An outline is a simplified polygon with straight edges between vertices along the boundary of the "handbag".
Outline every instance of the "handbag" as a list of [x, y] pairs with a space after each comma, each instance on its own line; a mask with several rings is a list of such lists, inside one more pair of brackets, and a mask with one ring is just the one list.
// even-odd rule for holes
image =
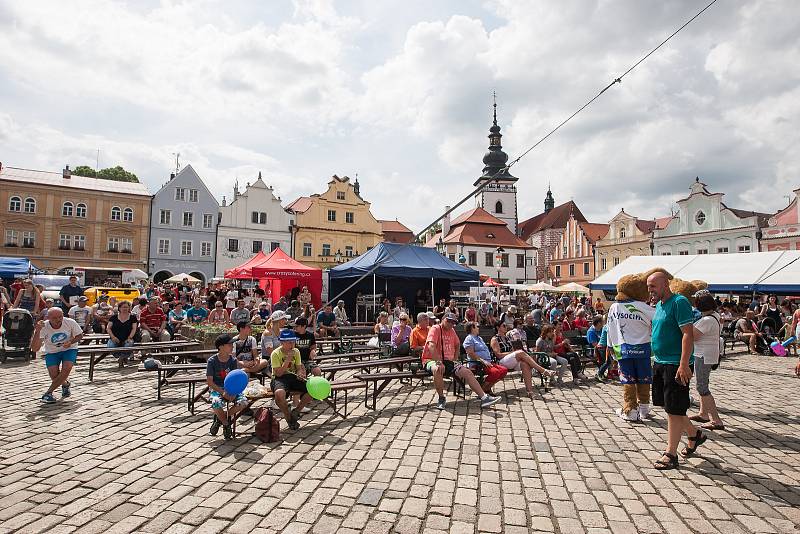
[[255, 423], [254, 430], [255, 435], [264, 442], [271, 443], [280, 440], [280, 425], [277, 419], [269, 408], [262, 407], [257, 409], [254, 416]]

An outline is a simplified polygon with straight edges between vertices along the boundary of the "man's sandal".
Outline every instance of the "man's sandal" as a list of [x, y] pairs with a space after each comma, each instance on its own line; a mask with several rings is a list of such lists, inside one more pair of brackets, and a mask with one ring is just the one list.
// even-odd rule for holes
[[687, 439], [691, 442], [694, 441], [694, 447], [690, 447], [687, 445], [680, 453], [682, 457], [687, 458], [694, 454], [698, 447], [702, 444], [707, 440], [707, 435], [703, 434], [702, 430], [698, 428], [696, 435]]
[[[669, 470], [678, 468], [678, 457], [665, 451], [662, 454], [662, 458], [661, 458], [654, 463], [653, 467], [658, 470]], [[663, 457], [666, 457], [670, 460], [664, 461]]]

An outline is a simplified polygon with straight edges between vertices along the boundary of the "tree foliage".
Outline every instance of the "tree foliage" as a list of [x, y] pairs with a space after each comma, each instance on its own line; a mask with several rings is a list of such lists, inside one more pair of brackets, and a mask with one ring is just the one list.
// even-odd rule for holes
[[90, 167], [81, 165], [75, 168], [72, 173], [75, 175], [117, 181], [139, 183], [138, 177], [132, 173], [119, 166], [102, 169], [98, 172]]

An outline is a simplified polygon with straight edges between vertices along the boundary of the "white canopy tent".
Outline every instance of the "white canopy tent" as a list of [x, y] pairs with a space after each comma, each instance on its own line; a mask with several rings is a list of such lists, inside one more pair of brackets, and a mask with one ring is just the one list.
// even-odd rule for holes
[[579, 293], [586, 294], [590, 293], [589, 288], [574, 282], [570, 282], [559, 286], [554, 291], [565, 293]]
[[186, 280], [190, 283], [196, 283], [202, 281], [188, 274], [184, 273], [179, 273], [169, 278], [164, 281], [171, 283], [179, 283]]
[[622, 276], [644, 272], [655, 267], [662, 267], [674, 276], [688, 281], [695, 280], [705, 280], [709, 285], [709, 289], [714, 292], [728, 292], [749, 293], [753, 292], [800, 293], [800, 251], [772, 251], [768, 252], [725, 254], [662, 256], [632, 256], [596, 279], [590, 285], [590, 289], [612, 291], [616, 289], [616, 283]]

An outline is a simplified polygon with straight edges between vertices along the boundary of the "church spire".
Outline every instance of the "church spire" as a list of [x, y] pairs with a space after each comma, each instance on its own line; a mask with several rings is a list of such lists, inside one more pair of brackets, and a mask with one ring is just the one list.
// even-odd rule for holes
[[516, 181], [516, 178], [511, 175], [505, 167], [508, 160], [508, 156], [502, 149], [502, 138], [501, 129], [497, 121], [497, 109], [496, 94], [493, 90], [493, 120], [492, 125], [489, 129], [489, 147], [483, 158], [484, 166], [481, 179], [485, 179], [489, 177], [498, 177], [507, 180]]
[[545, 199], [544, 204], [544, 209], [545, 213], [551, 211], [554, 207], [554, 198], [551, 191], [550, 185], [548, 182], [548, 188]]

